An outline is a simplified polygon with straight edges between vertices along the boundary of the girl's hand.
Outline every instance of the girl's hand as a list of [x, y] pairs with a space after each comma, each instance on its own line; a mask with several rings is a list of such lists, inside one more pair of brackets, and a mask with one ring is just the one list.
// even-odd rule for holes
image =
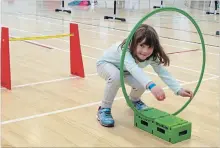
[[180, 96], [184, 97], [188, 97], [192, 98], [193, 96], [193, 92], [189, 90], [185, 89], [181, 89], [178, 93]]
[[164, 89], [162, 89], [158, 86], [156, 86], [151, 89], [151, 93], [155, 96], [158, 101], [163, 101], [166, 97], [165, 98], [165, 94], [163, 90]]

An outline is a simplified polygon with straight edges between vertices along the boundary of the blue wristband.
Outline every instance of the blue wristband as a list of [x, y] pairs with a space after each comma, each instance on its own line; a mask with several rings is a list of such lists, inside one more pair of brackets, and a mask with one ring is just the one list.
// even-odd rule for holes
[[149, 85], [148, 89], [150, 90], [157, 85], [154, 83], [153, 83]]

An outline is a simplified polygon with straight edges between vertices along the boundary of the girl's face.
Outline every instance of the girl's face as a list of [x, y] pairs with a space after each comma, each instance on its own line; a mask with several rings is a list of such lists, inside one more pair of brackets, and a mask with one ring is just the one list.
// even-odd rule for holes
[[138, 43], [136, 51], [136, 57], [139, 62], [142, 62], [146, 60], [153, 52], [153, 47], [149, 47], [148, 45], [144, 44], [144, 41], [143, 41], [139, 43]]

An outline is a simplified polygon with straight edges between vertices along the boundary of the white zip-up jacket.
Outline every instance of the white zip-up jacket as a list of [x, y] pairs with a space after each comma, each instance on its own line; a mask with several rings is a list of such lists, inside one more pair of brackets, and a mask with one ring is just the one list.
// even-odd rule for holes
[[[151, 65], [154, 70], [166, 85], [177, 95], [178, 95], [178, 92], [181, 88], [180, 84], [177, 81], [165, 68], [163, 65], [157, 63], [160, 61], [153, 61], [153, 58], [150, 58], [150, 59], [143, 62], [136, 63], [129, 50], [127, 50], [125, 55], [124, 62], [124, 71], [128, 71], [134, 78], [146, 88], [147, 84], [150, 82], [152, 82], [152, 80], [143, 70], [144, 67]], [[97, 61], [97, 65], [107, 62], [112, 64], [116, 66], [119, 70], [120, 69], [120, 65], [122, 52], [121, 47], [119, 47], [120, 43], [118, 42], [115, 44], [114, 44], [104, 52], [104, 55]]]

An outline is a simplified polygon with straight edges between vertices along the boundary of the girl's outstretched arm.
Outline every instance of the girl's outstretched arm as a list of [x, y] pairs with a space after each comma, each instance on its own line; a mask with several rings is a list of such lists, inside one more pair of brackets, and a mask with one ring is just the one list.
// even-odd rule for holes
[[152, 66], [154, 70], [165, 84], [177, 95], [178, 95], [178, 93], [181, 89], [182, 88], [179, 83], [167, 70], [163, 65], [159, 64], [158, 65], [158, 61], [153, 61], [151, 62], [151, 66]]

